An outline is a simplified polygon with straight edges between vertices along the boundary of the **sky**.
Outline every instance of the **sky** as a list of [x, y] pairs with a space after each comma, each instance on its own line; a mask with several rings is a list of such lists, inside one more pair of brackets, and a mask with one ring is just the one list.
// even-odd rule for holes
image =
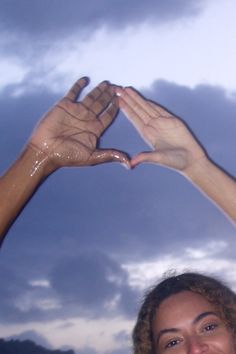
[[[165, 272], [191, 270], [204, 272], [221, 277], [236, 290], [235, 227], [216, 207], [182, 176], [171, 170], [155, 165], [142, 165], [129, 172], [118, 164], [107, 164], [95, 167], [62, 169], [46, 180], [25, 208], [10, 230], [1, 250], [0, 261], [0, 336], [6, 338], [14, 337], [31, 339], [50, 348], [74, 349], [77, 354], [122, 354], [131, 352], [131, 333], [142, 297], [147, 288], [161, 279]], [[212, 159], [230, 174], [235, 176], [236, 85], [234, 72], [236, 59], [236, 27], [235, 20], [236, 4], [234, 0], [148, 0], [144, 1], [124, 0], [101, 1], [89, 0], [0, 0], [0, 104], [1, 110], [0, 169], [2, 173], [17, 157], [38, 120], [68, 89], [81, 76], [90, 76], [90, 84], [86, 92], [105, 79], [120, 85], [134, 86], [146, 96], [161, 104], [182, 118], [194, 132]], [[122, 149], [131, 155], [149, 149], [121, 112], [114, 123], [101, 138], [100, 146]]]

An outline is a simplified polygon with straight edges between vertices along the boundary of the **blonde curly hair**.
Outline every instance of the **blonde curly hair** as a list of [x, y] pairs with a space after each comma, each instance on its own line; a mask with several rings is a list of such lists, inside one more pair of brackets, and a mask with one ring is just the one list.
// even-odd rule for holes
[[153, 340], [152, 325], [156, 310], [161, 303], [163, 301], [170, 296], [178, 293], [182, 291], [191, 291], [201, 295], [216, 307], [221, 317], [232, 331], [235, 339], [236, 337], [236, 294], [228, 287], [220, 281], [214, 278], [204, 275], [196, 273], [183, 273], [183, 274], [171, 276], [165, 279], [146, 294], [137, 318], [136, 324], [133, 331], [133, 354], [155, 354]]

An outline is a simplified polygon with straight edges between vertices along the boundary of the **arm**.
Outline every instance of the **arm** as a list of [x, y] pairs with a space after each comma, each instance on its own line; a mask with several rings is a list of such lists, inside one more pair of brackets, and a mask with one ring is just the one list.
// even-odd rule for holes
[[131, 160], [131, 166], [135, 166], [143, 162], [156, 163], [174, 169], [182, 174], [194, 184], [222, 210], [227, 215], [236, 222], [236, 181], [211, 161], [202, 147], [190, 131], [183, 121], [179, 119], [162, 107], [144, 98], [131, 88], [124, 88], [126, 89], [117, 88], [117, 93], [119, 97], [119, 105], [121, 109], [127, 116], [154, 151], [140, 153]]
[[80, 93], [87, 83], [86, 79], [82, 78], [75, 83], [66, 96], [61, 99], [43, 118], [39, 123], [26, 146], [18, 159], [0, 179], [0, 246], [8, 229], [23, 207], [43, 180], [60, 167], [69, 166], [88, 166], [113, 161], [118, 161], [129, 166], [129, 161], [126, 155], [120, 151], [112, 150], [101, 150], [97, 148], [99, 138], [107, 127], [111, 124], [118, 111], [114, 88], [106, 82], [103, 82], [92, 91], [80, 102], [76, 101]]

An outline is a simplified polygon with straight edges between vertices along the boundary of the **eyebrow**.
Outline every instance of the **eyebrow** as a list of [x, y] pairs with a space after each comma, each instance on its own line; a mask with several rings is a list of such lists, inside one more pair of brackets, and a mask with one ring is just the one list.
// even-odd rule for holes
[[[207, 311], [200, 314], [192, 321], [192, 324], [195, 324], [204, 318], [208, 316], [213, 315], [217, 317], [219, 317], [216, 312], [211, 311]], [[156, 342], [157, 344], [159, 341], [160, 337], [166, 333], [176, 333], [180, 331], [180, 329], [176, 328], [165, 328], [167, 329], [162, 329], [159, 333], [157, 337]]]
[[215, 315], [213, 316], [219, 317], [216, 312], [210, 311], [206, 311], [208, 312], [204, 312], [200, 314], [193, 320], [193, 324], [195, 324], [204, 318], [210, 315]]

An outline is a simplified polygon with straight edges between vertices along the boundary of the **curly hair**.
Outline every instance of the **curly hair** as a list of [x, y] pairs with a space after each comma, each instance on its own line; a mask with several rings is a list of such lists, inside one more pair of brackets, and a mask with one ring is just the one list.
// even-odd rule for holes
[[165, 279], [146, 294], [137, 318], [136, 324], [133, 331], [133, 350], [134, 354], [154, 354], [153, 336], [152, 329], [152, 325], [156, 310], [163, 301], [170, 296], [185, 291], [191, 291], [199, 294], [215, 306], [219, 313], [219, 314], [226, 324], [232, 331], [235, 339], [236, 335], [236, 294], [229, 288], [226, 285], [214, 278], [196, 273], [184, 273], [179, 275], [169, 277]]

